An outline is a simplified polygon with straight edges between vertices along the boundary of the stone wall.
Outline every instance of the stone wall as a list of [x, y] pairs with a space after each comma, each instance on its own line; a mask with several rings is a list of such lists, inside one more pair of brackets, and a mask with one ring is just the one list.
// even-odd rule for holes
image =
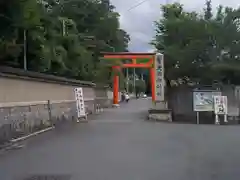
[[[171, 88], [168, 93], [168, 101], [169, 107], [172, 111], [173, 117], [173, 121], [177, 122], [181, 122], [196, 123], [196, 118], [197, 120], [196, 113], [193, 109], [193, 92], [196, 87], [192, 87], [181, 85], [183, 86], [175, 87]], [[218, 89], [223, 93], [221, 94], [228, 97], [228, 114], [229, 122], [230, 122], [232, 118], [234, 122], [236, 119], [240, 119], [239, 109], [240, 105], [240, 93], [239, 88], [238, 86], [230, 85], [221, 85], [223, 86], [209, 87], [202, 87], [200, 86], [196, 88], [202, 89], [204, 88], [205, 90]], [[200, 121], [201, 123], [212, 124], [213, 124], [215, 120], [215, 116], [213, 112], [201, 112], [200, 114], [199, 112]]]
[[[18, 105], [14, 105], [6, 104], [6, 106], [1, 105], [0, 110], [0, 146], [10, 142], [13, 139], [28, 135], [35, 132], [51, 127], [58, 127], [67, 124], [72, 123], [76, 123], [77, 118], [76, 101], [64, 101], [60, 102], [54, 101], [40, 101], [38, 102], [34, 102], [27, 104]], [[101, 98], [97, 98], [93, 100], [85, 100], [85, 108], [88, 115], [95, 114], [100, 107], [102, 109], [110, 107], [112, 103], [112, 99], [108, 99], [103, 97]]]
[[39, 73], [29, 72], [24, 72], [21, 70], [10, 68], [4, 68], [0, 67], [0, 146], [11, 141], [12, 139], [24, 136], [49, 127], [57, 127], [63, 124], [76, 122], [77, 117], [76, 104], [74, 94], [74, 88], [79, 87], [83, 87], [84, 98], [86, 111], [88, 114], [92, 114], [96, 112], [98, 108], [104, 108], [109, 107], [112, 103], [112, 99], [107, 98], [109, 90], [105, 87], [97, 87], [94, 83], [68, 79]]
[[[28, 105], [14, 106], [4, 106], [0, 107], [0, 144], [3, 144], [15, 138], [27, 135], [32, 133], [49, 127], [58, 126], [63, 124], [76, 122], [77, 118], [76, 107], [76, 102], [74, 101], [55, 102], [47, 101], [43, 101], [36, 103], [32, 103]], [[97, 101], [89, 100], [90, 101], [85, 101], [86, 111], [89, 114], [95, 113], [96, 109], [95, 109]]]

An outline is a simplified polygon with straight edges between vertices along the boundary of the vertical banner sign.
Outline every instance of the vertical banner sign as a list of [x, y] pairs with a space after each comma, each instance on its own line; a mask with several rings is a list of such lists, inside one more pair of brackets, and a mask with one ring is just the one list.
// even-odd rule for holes
[[155, 63], [154, 61], [155, 65], [155, 95], [156, 101], [162, 101], [166, 100], [164, 98], [164, 93], [165, 95], [164, 90], [165, 86], [164, 75], [164, 58], [163, 54], [159, 53], [157, 53], [155, 57]]
[[214, 111], [216, 115], [226, 115], [228, 110], [227, 107], [228, 109], [227, 104], [227, 96], [214, 96]]
[[85, 109], [83, 94], [83, 89], [81, 88], [75, 88], [75, 97], [77, 110], [78, 118], [83, 117], [85, 117], [86, 116]]

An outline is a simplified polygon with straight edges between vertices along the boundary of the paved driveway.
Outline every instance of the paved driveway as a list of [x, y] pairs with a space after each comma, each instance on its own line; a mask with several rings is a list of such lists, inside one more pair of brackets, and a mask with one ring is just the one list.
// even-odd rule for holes
[[133, 100], [119, 109], [112, 109], [101, 115], [95, 117], [90, 123], [84, 124], [80, 124], [75, 127], [67, 127], [63, 129], [47, 133], [31, 140], [26, 142], [24, 148], [6, 154], [0, 157], [0, 180], [11, 180], [15, 177], [26, 177], [31, 174], [51, 174], [55, 175], [62, 174], [70, 174], [73, 180], [239, 180], [240, 174], [240, 126], [193, 125], [156, 123], [144, 121], [146, 111], [151, 103], [147, 100]]

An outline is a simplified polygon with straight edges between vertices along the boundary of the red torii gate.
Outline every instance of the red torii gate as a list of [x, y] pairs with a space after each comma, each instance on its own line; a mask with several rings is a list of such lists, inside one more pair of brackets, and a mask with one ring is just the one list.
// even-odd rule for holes
[[[155, 72], [154, 61], [156, 54], [157, 53], [138, 53], [122, 52], [118, 53], [114, 52], [105, 52], [107, 53], [103, 53], [105, 59], [111, 59], [116, 60], [116, 59], [120, 60], [129, 59], [133, 62], [131, 63], [124, 64], [117, 66], [112, 66], [112, 69], [115, 70], [119, 71], [122, 68], [148, 68], [150, 71], [151, 90], [152, 92], [152, 100], [155, 101]], [[118, 93], [119, 91], [119, 77], [117, 73], [115, 73], [113, 83], [113, 103], [114, 105], [118, 105], [119, 101]]]

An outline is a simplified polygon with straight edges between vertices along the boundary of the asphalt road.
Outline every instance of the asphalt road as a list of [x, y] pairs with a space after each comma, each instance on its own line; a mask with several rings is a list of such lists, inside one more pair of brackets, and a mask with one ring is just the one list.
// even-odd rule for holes
[[12, 151], [0, 157], [0, 180], [22, 180], [21, 178], [30, 176], [31, 174], [38, 175], [70, 175], [72, 180], [238, 180], [240, 176], [240, 126], [234, 126], [196, 125], [157, 123], [144, 121], [146, 110], [151, 103], [147, 100], [134, 100], [119, 109], [114, 109], [108, 110], [104, 114], [96, 116], [91, 122], [84, 124], [79, 124], [75, 127], [67, 127], [60, 130], [53, 131], [37, 137], [25, 142], [22, 149]]

